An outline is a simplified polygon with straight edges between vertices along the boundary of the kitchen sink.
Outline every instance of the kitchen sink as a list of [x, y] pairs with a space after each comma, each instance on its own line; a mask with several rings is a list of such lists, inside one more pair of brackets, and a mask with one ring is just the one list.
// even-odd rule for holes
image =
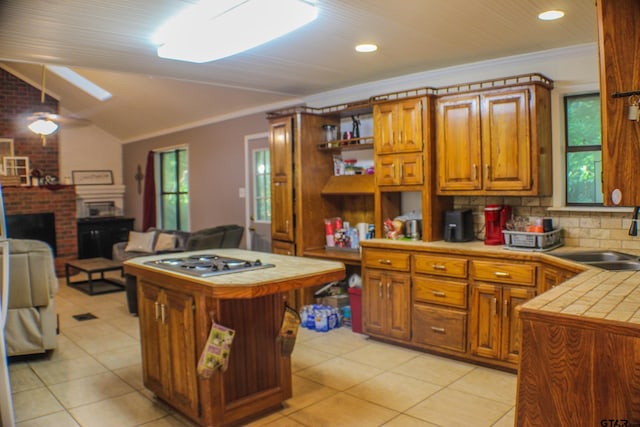
[[624, 261], [629, 260], [638, 261], [638, 257], [633, 255], [614, 251], [583, 251], [579, 252], [575, 252], [560, 254], [554, 254], [554, 256], [573, 261], [582, 263], [603, 262]]
[[640, 260], [638, 256], [615, 251], [604, 251], [585, 251], [565, 253], [553, 254], [557, 257], [608, 270], [640, 270]]
[[640, 261], [634, 260], [623, 260], [619, 261], [610, 261], [598, 262], [586, 263], [589, 265], [597, 267], [608, 270], [640, 270]]

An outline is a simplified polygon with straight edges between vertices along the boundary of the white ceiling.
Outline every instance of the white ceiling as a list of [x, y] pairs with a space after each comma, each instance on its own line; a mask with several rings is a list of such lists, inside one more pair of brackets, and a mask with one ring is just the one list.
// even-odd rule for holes
[[[124, 142], [244, 111], [258, 111], [287, 102], [293, 103], [310, 95], [382, 79], [472, 62], [587, 43], [596, 42], [595, 0], [318, 0], [321, 15], [312, 24], [280, 39], [236, 56], [205, 64], [195, 64], [157, 58], [150, 37], [156, 28], [170, 16], [193, 1], [179, 0], [3, 0], [0, 4], [0, 65], [39, 88], [42, 63], [68, 66], [112, 93], [113, 98], [105, 102], [95, 100], [51, 73], [47, 75], [47, 91], [59, 99], [63, 109], [87, 119]], [[535, 18], [539, 12], [553, 8], [565, 10], [565, 19], [545, 23]], [[360, 42], [376, 42], [380, 51], [370, 55], [358, 54], [352, 48]]]

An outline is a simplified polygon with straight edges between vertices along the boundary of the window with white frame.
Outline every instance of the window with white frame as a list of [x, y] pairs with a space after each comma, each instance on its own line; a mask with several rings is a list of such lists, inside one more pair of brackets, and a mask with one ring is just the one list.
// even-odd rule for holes
[[271, 222], [271, 197], [270, 174], [270, 154], [269, 149], [259, 149], [253, 151], [254, 200], [254, 210], [253, 215], [256, 221], [267, 222]]
[[566, 154], [565, 160], [566, 180], [566, 206], [602, 206], [603, 202], [602, 187], [602, 159], [600, 107], [600, 93], [590, 93], [577, 95], [564, 95], [565, 140]]

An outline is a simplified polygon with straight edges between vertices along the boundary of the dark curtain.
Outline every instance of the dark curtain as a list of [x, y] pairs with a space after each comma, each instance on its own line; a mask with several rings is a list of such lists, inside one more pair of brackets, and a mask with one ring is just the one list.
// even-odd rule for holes
[[145, 231], [152, 227], [156, 227], [156, 199], [155, 182], [154, 159], [154, 155], [153, 151], [148, 152], [144, 182], [143, 206], [142, 230]]

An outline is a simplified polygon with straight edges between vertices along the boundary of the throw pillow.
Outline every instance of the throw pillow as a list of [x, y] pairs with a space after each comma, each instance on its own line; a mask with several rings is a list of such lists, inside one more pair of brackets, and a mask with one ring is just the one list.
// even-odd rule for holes
[[168, 233], [159, 233], [157, 237], [154, 249], [155, 252], [168, 251], [175, 249], [176, 245], [176, 236]]
[[125, 252], [135, 252], [154, 253], [153, 245], [154, 241], [155, 233], [154, 231], [143, 233], [145, 232], [140, 232], [130, 231], [128, 243], [125, 249]]

